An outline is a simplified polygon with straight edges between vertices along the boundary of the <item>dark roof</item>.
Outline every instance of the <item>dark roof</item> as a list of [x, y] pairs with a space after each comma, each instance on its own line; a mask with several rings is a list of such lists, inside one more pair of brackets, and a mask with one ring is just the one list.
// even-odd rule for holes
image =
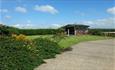
[[88, 25], [76, 24], [69, 24], [62, 27], [63, 28], [73, 27], [78, 28], [76, 27], [80, 28], [85, 27], [86, 28], [90, 27]]

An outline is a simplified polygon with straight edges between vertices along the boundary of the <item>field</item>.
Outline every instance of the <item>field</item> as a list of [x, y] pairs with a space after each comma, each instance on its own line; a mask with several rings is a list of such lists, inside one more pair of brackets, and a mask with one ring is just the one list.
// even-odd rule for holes
[[[88, 35], [82, 35], [80, 36], [71, 36], [67, 37], [67, 36], [61, 39], [60, 40], [58, 43], [59, 44], [61, 48], [67, 48], [71, 46], [80, 42], [87, 41], [98, 40], [111, 38], [109, 37], [100, 36]], [[28, 39], [32, 39], [41, 38], [52, 38], [53, 35], [34, 35], [32, 36], [27, 36]]]

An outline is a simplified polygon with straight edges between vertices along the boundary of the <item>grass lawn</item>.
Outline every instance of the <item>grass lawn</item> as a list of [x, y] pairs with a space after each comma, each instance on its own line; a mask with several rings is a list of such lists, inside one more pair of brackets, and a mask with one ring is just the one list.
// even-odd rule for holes
[[[110, 37], [99, 36], [87, 35], [82, 35], [80, 36], [72, 36], [66, 37], [60, 40], [58, 43], [59, 44], [61, 48], [67, 48], [71, 46], [80, 42], [88, 41], [99, 40], [105, 39], [109, 39]], [[35, 39], [40, 37], [41, 38], [51, 38], [53, 36], [51, 35], [35, 35], [31, 36], [27, 36], [27, 38], [31, 39]]]
[[80, 42], [88, 41], [99, 40], [105, 39], [109, 39], [109, 38], [101, 36], [97, 36], [89, 35], [83, 35], [81, 36], [71, 36], [61, 40], [59, 43], [59, 45], [63, 48], [67, 48], [71, 46]]

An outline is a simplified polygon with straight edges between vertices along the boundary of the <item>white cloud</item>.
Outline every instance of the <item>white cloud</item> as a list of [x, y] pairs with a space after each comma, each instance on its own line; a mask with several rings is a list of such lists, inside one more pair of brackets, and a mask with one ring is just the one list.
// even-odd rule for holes
[[93, 20], [86, 21], [76, 22], [71, 22], [59, 24], [52, 24], [53, 29], [54, 28], [58, 28], [65, 25], [70, 24], [80, 24], [89, 25], [91, 29], [92, 28], [114, 28], [115, 30], [115, 17], [109, 17], [111, 18], [106, 18]]
[[26, 26], [32, 26], [32, 24], [26, 24]]
[[11, 26], [17, 27], [20, 27], [22, 25], [18, 24], [15, 24]]
[[115, 7], [111, 7], [113, 8], [108, 8], [107, 11], [109, 13], [115, 15]]
[[0, 24], [4, 24], [4, 22], [0, 21]]
[[54, 14], [58, 13], [58, 9], [57, 11], [53, 6], [49, 5], [40, 5], [42, 6], [37, 5], [33, 8], [37, 11], [45, 12], [49, 13]]
[[59, 24], [52, 24], [52, 27], [57, 28], [62, 26]]
[[18, 6], [18, 8], [17, 6], [15, 10], [18, 12], [22, 13], [26, 13], [27, 11], [27, 9], [23, 7]]
[[7, 15], [4, 17], [7, 19], [11, 19], [11, 16]]
[[0, 9], [0, 13], [7, 13], [8, 11], [8, 9]]
[[13, 27], [22, 28], [34, 28], [35, 27], [34, 23], [33, 25], [31, 20], [26, 20], [25, 22], [21, 22], [21, 24], [19, 23], [12, 25]]
[[92, 28], [115, 28], [115, 18], [113, 17], [110, 18], [100, 19], [89, 21], [88, 21], [79, 22], [86, 25], [89, 25], [91, 29]]
[[90, 25], [93, 24], [93, 21], [83, 21], [79, 23]]
[[13, 27], [20, 28], [34, 28], [34, 25], [32, 24], [26, 23], [28, 24], [16, 24], [12, 25]]

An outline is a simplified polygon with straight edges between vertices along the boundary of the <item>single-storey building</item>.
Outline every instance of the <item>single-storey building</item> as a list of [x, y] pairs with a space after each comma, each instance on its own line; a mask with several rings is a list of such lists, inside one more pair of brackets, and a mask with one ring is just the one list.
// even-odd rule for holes
[[86, 25], [76, 24], [69, 24], [67, 25], [62, 27], [67, 35], [69, 36], [70, 35], [76, 35], [87, 34], [88, 32], [88, 27], [90, 26]]

